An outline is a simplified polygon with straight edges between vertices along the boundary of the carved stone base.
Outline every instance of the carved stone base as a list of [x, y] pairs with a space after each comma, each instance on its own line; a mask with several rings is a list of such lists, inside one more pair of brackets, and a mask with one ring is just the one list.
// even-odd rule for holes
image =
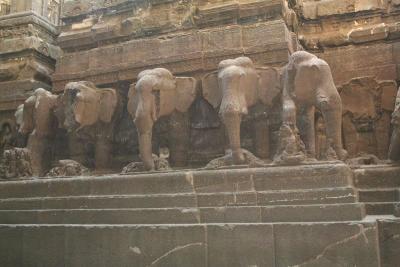
[[59, 160], [58, 162], [58, 166], [57, 166], [53, 168], [48, 172], [46, 176], [51, 177], [56, 177], [75, 176], [85, 176], [90, 174], [90, 173], [89, 169], [88, 169], [79, 163], [73, 160]]
[[[171, 168], [167, 159], [158, 157], [158, 156], [154, 154], [152, 155], [155, 167], [155, 171], [166, 171], [171, 170]], [[121, 174], [125, 174], [135, 172], [142, 172], [146, 171], [143, 165], [143, 162], [132, 162], [123, 168]]]
[[4, 178], [9, 179], [13, 178], [32, 177], [31, 157], [30, 152], [27, 148], [12, 148], [14, 149], [5, 150], [3, 154], [3, 159], [0, 165], [0, 178]]
[[297, 132], [297, 129], [293, 130], [289, 125], [284, 125], [281, 126], [279, 133], [279, 144], [278, 148], [277, 153], [274, 158], [274, 164], [281, 165], [295, 165], [300, 164], [306, 161], [307, 157], [306, 156], [304, 143], [301, 140]]
[[[231, 150], [229, 150], [229, 152], [224, 156], [215, 159], [210, 161], [206, 166], [205, 169], [216, 169], [220, 168], [234, 165]], [[258, 167], [265, 166], [266, 163], [247, 150], [246, 149], [242, 149], [245, 159], [244, 165], [248, 165], [250, 167]]]

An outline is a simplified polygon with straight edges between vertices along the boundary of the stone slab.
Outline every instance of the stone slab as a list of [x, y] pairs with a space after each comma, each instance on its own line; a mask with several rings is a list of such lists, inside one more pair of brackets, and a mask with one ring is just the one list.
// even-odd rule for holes
[[168, 208], [124, 209], [120, 208], [114, 209], [83, 209], [29, 210], [0, 210], [0, 224], [171, 224], [204, 223], [249, 223], [272, 222], [301, 222], [324, 221], [347, 221], [362, 220], [364, 216], [364, 209], [363, 204], [351, 204], [304, 205], [274, 206], [212, 207], [198, 208], [194, 207], [178, 208]]
[[[378, 266], [378, 257], [376, 235], [376, 227], [374, 224], [350, 223], [345, 227], [341, 224], [332, 224], [318, 225], [310, 224], [274, 225], [274, 230], [276, 258], [276, 262], [275, 266], [279, 267], [296, 266], [308, 267], [315, 266], [333, 267], [338, 266], [353, 266], [374, 267]], [[313, 240], [311, 243], [306, 240]]]
[[393, 166], [384, 165], [380, 166], [366, 167], [354, 170], [354, 186], [361, 189], [376, 188], [387, 188], [400, 187], [400, 166]]
[[[48, 267], [63, 262], [62, 266], [138, 266], [161, 266], [165, 267], [190, 266], [196, 267], [217, 266], [275, 266], [279, 267], [296, 266], [353, 266], [374, 267], [378, 266], [378, 245], [375, 236], [377, 232], [375, 223], [346, 222], [342, 223], [249, 224], [169, 225], [43, 225], [0, 225], [1, 240], [0, 240], [2, 267], [29, 266], [39, 266]], [[398, 257], [398, 242], [394, 239], [388, 239], [381, 247], [381, 255], [385, 255], [387, 266], [392, 267]], [[41, 254], [46, 250], [55, 254], [48, 255], [49, 259], [42, 261]], [[387, 234], [395, 233], [397, 228], [384, 228]], [[30, 247], [36, 249], [23, 249], [24, 243]], [[390, 249], [382, 254], [382, 248]], [[30, 262], [27, 266], [21, 264]]]
[[400, 261], [400, 219], [398, 220], [378, 220], [378, 231], [380, 251], [381, 265], [383, 267], [390, 267], [398, 265]]
[[355, 202], [355, 195], [352, 188], [336, 188], [334, 189], [291, 190], [284, 190], [257, 192], [253, 191], [245, 192], [200, 193], [166, 194], [124, 195], [73, 196], [57, 197], [14, 198], [6, 199], [0, 199], [0, 210], [19, 210], [42, 209], [77, 209], [84, 208], [99, 209], [103, 208], [107, 209], [114, 208], [156, 208], [179, 207], [209, 207], [232, 206], [282, 205], [322, 204], [351, 203]]

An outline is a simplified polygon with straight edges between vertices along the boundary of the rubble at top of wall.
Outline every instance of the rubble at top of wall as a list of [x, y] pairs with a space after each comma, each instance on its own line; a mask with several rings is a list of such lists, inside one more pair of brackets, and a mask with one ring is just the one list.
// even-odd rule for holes
[[78, 1], [66, 1], [63, 6], [62, 19], [64, 23], [61, 34], [58, 40], [61, 47], [66, 51], [85, 50], [113, 43], [146, 37], [166, 34], [193, 29], [215, 27], [220, 25], [253, 23], [281, 18], [282, 0], [245, 0], [227, 1], [215, 0], [211, 1], [199, 0], [188, 0], [184, 1], [170, 0], [113, 0], [98, 0], [94, 1], [84, 0]]
[[320, 49], [324, 47], [332, 47], [353, 44], [358, 44], [382, 40], [391, 40], [400, 38], [400, 0], [323, 0], [319, 1], [311, 0], [289, 0], [286, 11], [286, 20], [289, 26], [298, 33], [299, 38], [307, 49]]

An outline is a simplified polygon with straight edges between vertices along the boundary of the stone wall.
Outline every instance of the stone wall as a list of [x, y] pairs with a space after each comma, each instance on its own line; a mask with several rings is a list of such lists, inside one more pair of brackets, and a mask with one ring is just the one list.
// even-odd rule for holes
[[[6, 122], [14, 128], [14, 111], [35, 88], [42, 87], [59, 93], [69, 81], [90, 80], [100, 87], [112, 87], [117, 89], [122, 96], [126, 96], [129, 86], [142, 70], [155, 67], [166, 67], [176, 75], [193, 76], [199, 80], [206, 74], [215, 70], [218, 63], [224, 59], [245, 55], [249, 57], [259, 66], [282, 66], [287, 62], [289, 53], [299, 49], [297, 38], [307, 51], [311, 51], [327, 61], [331, 67], [336, 84], [341, 91], [345, 103], [352, 103], [355, 91], [354, 86], [363, 85], [360, 94], [367, 95], [365, 105], [373, 104], [376, 108], [373, 115], [363, 110], [345, 109], [344, 118], [353, 130], [345, 132], [344, 141], [354, 157], [360, 152], [376, 154], [382, 158], [386, 158], [387, 142], [390, 135], [389, 117], [393, 105], [396, 88], [395, 82], [400, 80], [400, 55], [399, 31], [400, 2], [396, 0], [325, 0], [321, 1], [305, 0], [237, 0], [233, 1], [219, 0], [63, 0], [32, 1], [2, 0], [0, 4], [0, 23], [2, 27], [0, 38], [0, 81], [1, 85], [0, 106], [0, 121], [2, 125]], [[196, 122], [192, 124], [193, 154], [214, 156], [224, 152], [224, 134], [215, 112], [202, 97], [201, 82], [198, 87], [198, 98], [191, 110]], [[116, 137], [115, 150], [130, 153], [136, 149], [137, 143], [134, 127], [126, 111]], [[243, 146], [254, 152], [253, 126], [250, 119], [244, 125]], [[270, 139], [275, 143], [279, 114], [274, 114], [270, 119]], [[202, 123], [201, 111], [216, 121], [209, 123]], [[220, 146], [212, 151], [201, 151], [201, 147], [208, 147], [210, 142]], [[319, 147], [323, 147], [323, 134], [318, 133]], [[371, 84], [392, 84], [389, 86], [376, 86]], [[270, 156], [275, 151], [272, 144]], [[256, 131], [266, 133], [262, 128]], [[163, 132], [163, 125], [158, 126]]]

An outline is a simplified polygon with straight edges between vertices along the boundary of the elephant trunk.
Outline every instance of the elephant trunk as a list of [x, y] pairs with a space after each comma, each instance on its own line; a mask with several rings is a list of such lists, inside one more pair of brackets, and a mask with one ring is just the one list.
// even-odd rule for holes
[[245, 160], [243, 152], [241, 149], [240, 140], [240, 133], [241, 117], [240, 113], [226, 113], [221, 116], [226, 129], [227, 130], [229, 139], [230, 147], [232, 151], [232, 155], [233, 163], [236, 164], [243, 164]]
[[392, 133], [390, 145], [389, 149], [388, 158], [393, 161], [399, 161], [400, 159], [400, 125], [394, 125], [393, 133]]
[[155, 168], [154, 161], [152, 155], [152, 133], [150, 132], [146, 132], [148, 133], [143, 133], [139, 134], [139, 146], [140, 156], [142, 160], [144, 168], [147, 171], [154, 170]]

